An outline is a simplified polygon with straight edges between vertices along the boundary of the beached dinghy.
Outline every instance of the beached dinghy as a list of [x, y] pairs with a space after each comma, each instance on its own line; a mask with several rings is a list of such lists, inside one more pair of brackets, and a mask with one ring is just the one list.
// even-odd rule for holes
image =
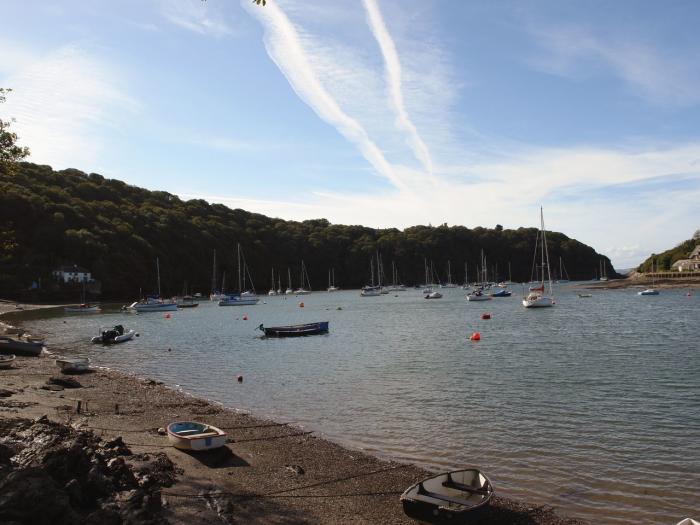
[[224, 446], [226, 442], [226, 433], [220, 429], [203, 423], [193, 422], [175, 422], [168, 425], [167, 430], [168, 438], [173, 447], [183, 450], [191, 450], [195, 451], [215, 449]]
[[6, 369], [11, 368], [15, 360], [15, 356], [16, 355], [13, 354], [9, 355], [0, 355], [0, 369]]
[[87, 371], [89, 368], [89, 364], [90, 362], [88, 358], [80, 357], [73, 358], [59, 358], [55, 360], [56, 365], [60, 368], [61, 372], [66, 373], [79, 373]]
[[493, 494], [493, 489], [487, 477], [477, 469], [467, 469], [440, 474], [417, 483], [408, 488], [400, 497], [404, 512], [413, 519], [425, 523], [468, 523], [478, 518], [483, 511], [488, 505]]
[[314, 322], [316, 323], [311, 323], [295, 325], [271, 327], [267, 328], [260, 324], [258, 329], [264, 332], [265, 336], [270, 337], [295, 337], [328, 333], [329, 329], [329, 322]]
[[65, 307], [64, 310], [65, 313], [79, 313], [83, 314], [90, 313], [100, 313], [101, 309], [99, 305], [91, 305], [87, 303], [82, 303], [78, 305]]
[[108, 344], [114, 344], [124, 342], [132, 339], [135, 335], [135, 330], [126, 331], [122, 325], [116, 325], [111, 328], [101, 328], [99, 335], [92, 338], [91, 340], [93, 343]]
[[28, 356], [38, 356], [41, 354], [44, 344], [43, 340], [38, 340], [30, 336], [26, 336], [15, 338], [4, 335], [0, 335], [0, 354], [12, 354]]

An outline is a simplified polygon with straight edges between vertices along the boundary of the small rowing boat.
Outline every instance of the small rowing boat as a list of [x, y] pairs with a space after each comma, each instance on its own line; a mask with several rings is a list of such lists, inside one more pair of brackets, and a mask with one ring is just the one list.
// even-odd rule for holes
[[11, 368], [16, 358], [14, 354], [9, 354], [11, 355], [0, 355], [0, 369], [6, 369]]
[[87, 303], [83, 303], [78, 305], [65, 307], [64, 310], [65, 313], [83, 313], [81, 314], [90, 313], [101, 313], [101, 308], [97, 305], [91, 305]]
[[66, 373], [80, 373], [84, 372], [88, 370], [90, 361], [88, 358], [80, 357], [74, 358], [59, 358], [55, 360], [55, 364], [60, 368], [61, 372]]
[[265, 327], [261, 323], [258, 329], [264, 332], [265, 336], [270, 337], [295, 337], [322, 334], [329, 332], [329, 322], [319, 322], [285, 326], [269, 327]]
[[428, 478], [409, 487], [400, 497], [404, 512], [412, 519], [426, 523], [448, 523], [459, 524], [468, 523], [478, 517], [488, 505], [493, 494], [493, 488], [487, 477], [477, 469], [466, 469], [441, 474]]
[[183, 450], [192, 450], [194, 451], [216, 449], [225, 445], [227, 434], [219, 428], [199, 422], [175, 422], [168, 425], [167, 430], [168, 438], [173, 447]]
[[44, 346], [43, 340], [37, 339], [30, 336], [23, 336], [15, 338], [4, 335], [0, 335], [0, 354], [12, 354], [28, 356], [39, 356], [41, 353]]

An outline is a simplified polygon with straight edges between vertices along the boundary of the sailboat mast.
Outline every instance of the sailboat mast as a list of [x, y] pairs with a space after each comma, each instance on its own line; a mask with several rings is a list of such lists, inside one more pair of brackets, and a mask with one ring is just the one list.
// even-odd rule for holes
[[158, 294], [159, 299], [161, 295], [160, 277], [159, 266], [159, 259], [158, 256], [156, 260], [157, 268], [157, 276]]
[[237, 243], [237, 252], [238, 274], [238, 288], [239, 294], [242, 293], [242, 281], [241, 264], [241, 260], [240, 243]]
[[214, 249], [213, 252], [213, 265], [212, 278], [211, 293], [213, 294], [216, 288], [216, 249]]
[[[546, 260], [547, 276], [549, 282], [550, 296], [552, 293], [552, 282], [550, 269], [549, 264], [548, 249], [546, 241], [546, 232], [543, 217], [543, 211], [541, 206], [541, 224], [542, 228], [543, 248], [543, 256], [546, 256]], [[543, 285], [544, 283], [544, 266], [543, 268]], [[545, 260], [543, 257], [543, 265], [545, 264]]]

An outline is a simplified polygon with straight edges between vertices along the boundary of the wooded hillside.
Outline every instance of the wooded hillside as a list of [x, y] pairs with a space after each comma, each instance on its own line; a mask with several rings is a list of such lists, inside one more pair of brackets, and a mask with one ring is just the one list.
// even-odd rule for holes
[[[235, 243], [241, 243], [258, 291], [269, 289], [271, 268], [282, 272], [285, 287], [288, 266], [291, 270], [294, 288], [299, 286], [299, 266], [303, 258], [314, 289], [326, 289], [329, 268], [334, 268], [337, 286], [356, 289], [370, 281], [369, 259], [379, 250], [389, 278], [394, 260], [402, 282], [412, 284], [423, 282], [424, 258], [432, 262], [439, 279], [446, 280], [447, 262], [451, 261], [453, 281], [463, 282], [465, 260], [469, 266], [470, 280], [474, 280], [482, 248], [486, 256], [491, 279], [507, 279], [510, 261], [513, 281], [530, 280], [536, 229], [469, 228], [458, 226], [416, 226], [401, 230], [330, 224], [327, 220], [286, 221], [199, 200], [184, 201], [166, 192], [147, 190], [73, 169], [54, 171], [51, 167], [21, 162], [13, 173], [0, 170], [0, 292], [1, 297], [26, 297], [31, 284], [41, 279], [43, 296], [50, 293], [51, 271], [65, 264], [76, 264], [91, 270], [94, 277], [102, 282], [103, 298], [136, 299], [141, 288], [146, 293], [156, 289], [156, 256], [159, 260], [163, 295], [180, 294], [186, 281], [191, 292], [209, 293], [211, 287], [213, 250], [217, 250], [218, 284], [225, 269], [228, 283], [235, 288]], [[547, 233], [553, 272], [561, 256], [571, 279], [591, 279], [602, 258], [609, 276], [614, 272], [608, 259], [587, 246], [560, 233]]]

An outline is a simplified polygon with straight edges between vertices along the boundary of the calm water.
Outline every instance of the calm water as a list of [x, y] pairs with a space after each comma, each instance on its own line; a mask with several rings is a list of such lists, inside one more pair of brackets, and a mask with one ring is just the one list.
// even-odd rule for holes
[[[360, 298], [358, 292], [316, 293], [301, 298], [265, 297], [266, 304], [249, 307], [220, 307], [207, 302], [194, 309], [173, 312], [171, 320], [160, 314], [111, 313], [97, 316], [57, 317], [29, 322], [34, 332], [47, 335], [51, 348], [71, 347], [102, 365], [161, 379], [192, 393], [283, 421], [293, 421], [344, 444], [375, 454], [442, 470], [475, 464], [489, 474], [498, 493], [558, 507], [565, 514], [591, 519], [595, 523], [674, 524], [682, 518], [700, 514], [700, 293], [688, 298], [683, 290], [667, 290], [657, 297], [638, 297], [635, 290], [593, 291], [593, 298], [578, 298], [575, 289], [560, 287], [555, 309], [525, 310], [520, 304], [521, 287], [517, 286], [513, 297], [468, 304], [462, 290], [445, 290], [443, 300], [426, 300], [415, 290], [374, 298]], [[330, 320], [330, 335], [296, 339], [261, 339], [256, 326], [316, 321]], [[101, 326], [119, 323], [139, 331], [140, 338], [117, 347], [102, 348], [83, 343]], [[473, 330], [482, 333], [480, 343], [467, 340]], [[480, 320], [481, 312], [491, 312], [492, 320]], [[244, 375], [244, 384], [236, 383], [236, 374]]]

